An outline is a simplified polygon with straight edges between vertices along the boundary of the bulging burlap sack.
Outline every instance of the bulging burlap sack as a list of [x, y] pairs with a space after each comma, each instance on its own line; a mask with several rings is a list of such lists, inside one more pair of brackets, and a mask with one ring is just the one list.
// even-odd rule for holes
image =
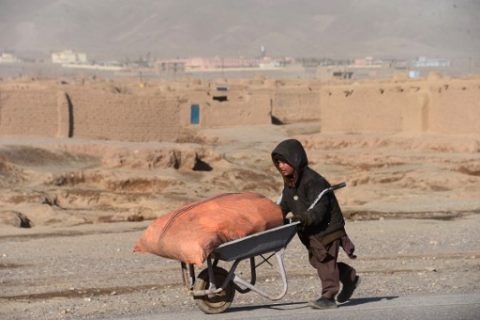
[[225, 242], [241, 238], [254, 233], [262, 231], [281, 225], [284, 220], [279, 206], [264, 196], [256, 193], [232, 193], [230, 194], [223, 194], [201, 201], [193, 203], [159, 217], [149, 225], [135, 245], [134, 252], [146, 252], [200, 266], [204, 263], [205, 259], [216, 247]]

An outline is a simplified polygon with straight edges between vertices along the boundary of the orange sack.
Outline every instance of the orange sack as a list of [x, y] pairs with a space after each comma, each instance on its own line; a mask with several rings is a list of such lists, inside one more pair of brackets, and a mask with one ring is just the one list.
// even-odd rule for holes
[[201, 201], [190, 204], [159, 217], [148, 226], [134, 247], [134, 252], [149, 252], [164, 257], [178, 260], [199, 266], [203, 264], [207, 256], [220, 244], [281, 225], [284, 221], [280, 207], [269, 199], [259, 194], [250, 192], [248, 193], [233, 193], [223, 194]]

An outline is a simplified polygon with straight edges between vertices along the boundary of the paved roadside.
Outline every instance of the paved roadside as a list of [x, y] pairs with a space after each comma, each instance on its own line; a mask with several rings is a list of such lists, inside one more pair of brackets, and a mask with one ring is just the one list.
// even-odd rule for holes
[[434, 295], [393, 297], [370, 297], [356, 298], [336, 309], [323, 311], [310, 309], [305, 302], [272, 304], [236, 307], [232, 307], [224, 313], [216, 315], [203, 314], [200, 310], [184, 312], [153, 314], [136, 317], [121, 318], [125, 320], [154, 320], [173, 319], [177, 320], [230, 319], [273, 319], [277, 320], [298, 319], [347, 320], [352, 319], [386, 320], [384, 319], [395, 320], [417, 319], [428, 320], [477, 320], [480, 314], [480, 294], [454, 294], [450, 295]]

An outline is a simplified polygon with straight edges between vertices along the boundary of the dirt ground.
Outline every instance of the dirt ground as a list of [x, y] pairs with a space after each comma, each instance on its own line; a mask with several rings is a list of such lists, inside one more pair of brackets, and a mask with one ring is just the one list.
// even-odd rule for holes
[[[150, 255], [132, 254], [131, 247], [148, 222], [105, 224], [54, 229], [41, 228], [37, 231], [20, 234], [13, 232], [3, 232], [1, 238], [0, 272], [1, 276], [0, 319], [106, 319], [187, 310], [198, 310], [187, 289], [182, 286], [179, 262]], [[342, 253], [341, 260], [349, 263], [357, 269], [363, 280], [354, 297], [368, 301], [423, 294], [476, 293], [480, 292], [480, 258], [478, 228], [480, 224], [480, 216], [474, 214], [448, 221], [444, 220], [389, 219], [365, 221], [349, 221], [348, 231], [356, 243], [358, 256], [357, 260], [350, 260]], [[299, 240], [295, 237], [286, 250], [285, 258], [289, 287], [287, 295], [277, 303], [304, 303], [318, 296], [320, 284], [313, 269], [309, 266], [307, 256]], [[257, 286], [273, 294], [281, 292], [281, 281], [275, 269], [265, 264], [257, 269], [258, 279]], [[273, 302], [254, 293], [236, 294], [232, 307], [269, 305]]]
[[[316, 124], [303, 124], [203, 130], [181, 143], [98, 141], [3, 137], [0, 142], [0, 319], [84, 319], [111, 318], [195, 308], [195, 304], [182, 284], [178, 262], [151, 255], [133, 254], [133, 244], [153, 218], [189, 202], [225, 192], [256, 191], [276, 200], [281, 188], [281, 179], [271, 164], [270, 152], [277, 143], [286, 137], [296, 137], [304, 143], [312, 166], [333, 183], [345, 181], [348, 187], [336, 192], [347, 219], [347, 229], [357, 246], [359, 258], [350, 262], [364, 279], [355, 296], [374, 300], [406, 295], [475, 292], [480, 292], [480, 235], [480, 137], [473, 135], [435, 135], [321, 134]], [[320, 285], [299, 241], [295, 238], [286, 251], [286, 266], [290, 288], [282, 302], [304, 302], [318, 296]], [[259, 271], [259, 284], [267, 290], [278, 290], [279, 280], [274, 270], [265, 265]], [[251, 293], [235, 297], [234, 306], [267, 304], [271, 302]]]

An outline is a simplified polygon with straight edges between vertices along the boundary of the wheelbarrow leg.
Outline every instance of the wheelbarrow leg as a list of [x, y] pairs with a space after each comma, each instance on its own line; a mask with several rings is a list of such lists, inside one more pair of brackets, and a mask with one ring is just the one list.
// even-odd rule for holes
[[[249, 257], [250, 265], [250, 279], [249, 283], [252, 285], [256, 285], [256, 267], [258, 267], [259, 266], [255, 264], [255, 257], [251, 257], [250, 259]], [[235, 286], [235, 289], [240, 293], [244, 294], [249, 292], [252, 290], [249, 288], [243, 287], [234, 282]], [[241, 260], [236, 260], [235, 263], [232, 268], [233, 271]], [[233, 278], [237, 275], [233, 273], [232, 278]], [[241, 279], [244, 281], [246, 280]], [[229, 272], [232, 273], [232, 271]]]
[[[215, 277], [213, 269], [213, 265], [210, 257], [207, 258], [207, 262], [209, 281], [209, 285], [208, 290], [214, 291], [216, 288], [215, 281]], [[210, 294], [209, 296], [211, 296]]]
[[187, 264], [183, 262], [181, 262], [182, 277], [183, 283], [188, 289], [192, 289], [194, 287], [195, 281], [195, 270], [193, 265], [191, 264]]
[[239, 286], [245, 287], [253, 291], [254, 291], [262, 296], [274, 301], [279, 300], [284, 297], [288, 290], [288, 286], [285, 268], [284, 263], [284, 256], [285, 248], [283, 248], [276, 252], [275, 255], [277, 259], [278, 267], [278, 271], [281, 275], [283, 286], [283, 290], [279, 295], [275, 296], [271, 295], [256, 287], [250, 283], [244, 280], [235, 274], [233, 282]]

